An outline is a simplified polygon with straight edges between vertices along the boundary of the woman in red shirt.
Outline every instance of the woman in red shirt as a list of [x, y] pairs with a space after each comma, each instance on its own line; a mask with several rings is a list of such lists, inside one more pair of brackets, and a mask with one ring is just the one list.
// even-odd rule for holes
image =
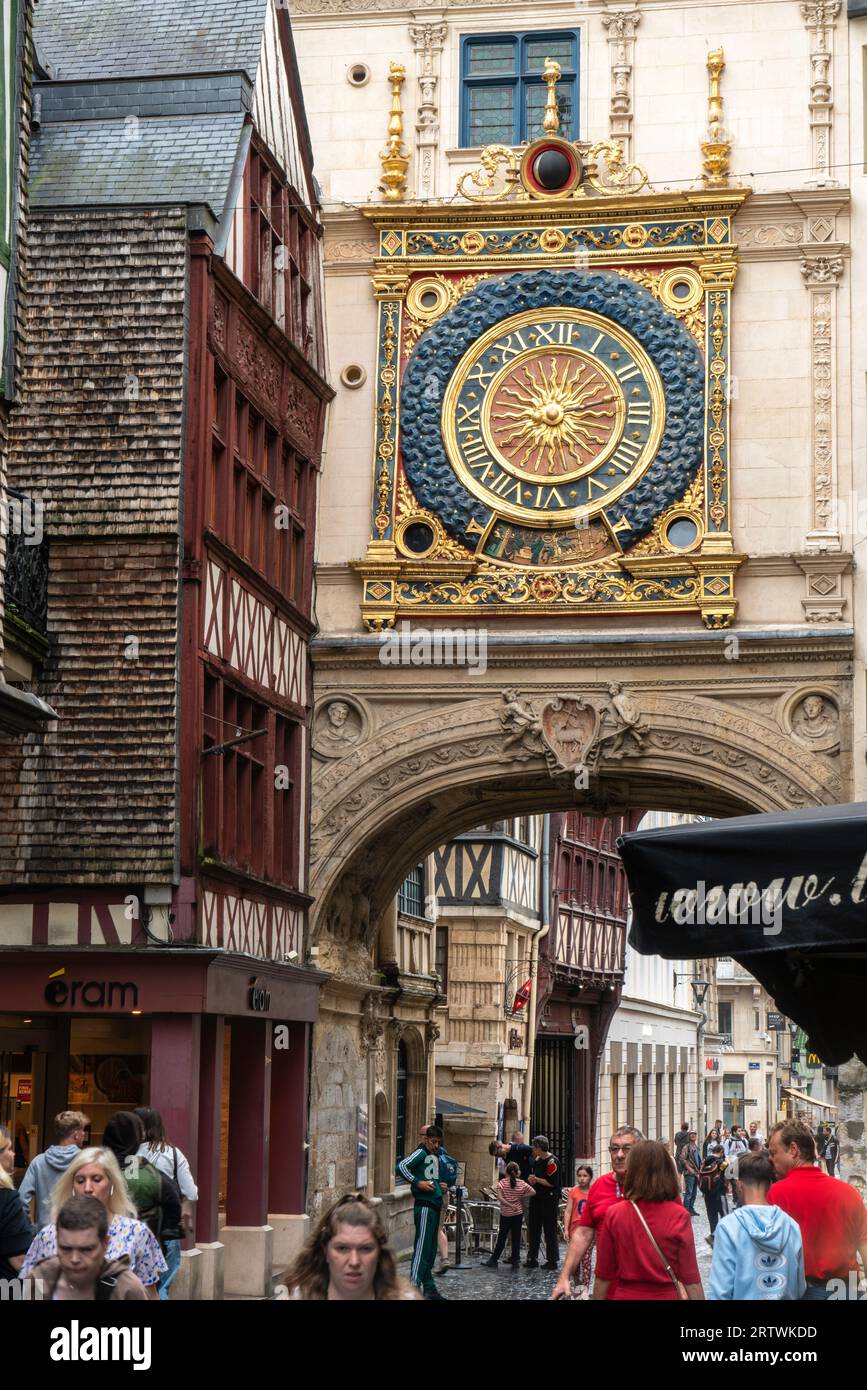
[[624, 1200], [610, 1207], [597, 1234], [597, 1257], [593, 1299], [606, 1300], [611, 1281], [617, 1281], [611, 1300], [678, 1300], [677, 1280], [684, 1284], [689, 1300], [704, 1299], [696, 1258], [691, 1219], [680, 1199], [678, 1177], [674, 1162], [661, 1143], [647, 1140], [635, 1143], [630, 1150], [623, 1185]]

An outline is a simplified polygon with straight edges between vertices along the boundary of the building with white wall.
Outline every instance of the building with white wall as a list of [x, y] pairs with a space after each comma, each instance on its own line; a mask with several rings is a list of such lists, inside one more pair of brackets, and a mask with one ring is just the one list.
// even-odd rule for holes
[[[697, 1006], [691, 984], [702, 963], [668, 960], [639, 953], [627, 942], [624, 987], [620, 1005], [611, 1023], [600, 1068], [596, 1161], [599, 1173], [608, 1170], [608, 1138], [618, 1125], [635, 1125], [649, 1138], [666, 1140], [671, 1145], [684, 1119], [697, 1129], [703, 1124], [700, 1061], [702, 1010]], [[663, 812], [648, 812], [637, 829], [648, 830], [693, 818]]]

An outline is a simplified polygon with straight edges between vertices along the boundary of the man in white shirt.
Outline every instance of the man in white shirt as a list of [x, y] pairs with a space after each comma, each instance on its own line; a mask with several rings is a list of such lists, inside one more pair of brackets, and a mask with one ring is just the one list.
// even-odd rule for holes
[[738, 1160], [740, 1156], [748, 1151], [748, 1143], [743, 1131], [735, 1125], [724, 1145], [724, 1151], [728, 1166], [726, 1174], [726, 1180], [729, 1185], [733, 1204], [736, 1208], [739, 1200], [738, 1177]]

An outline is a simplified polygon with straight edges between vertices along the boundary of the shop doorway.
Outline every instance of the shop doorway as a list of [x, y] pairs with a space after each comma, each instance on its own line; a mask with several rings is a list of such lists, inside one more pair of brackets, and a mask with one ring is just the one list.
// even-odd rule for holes
[[49, 1058], [53, 1056], [56, 1046], [55, 1029], [36, 1025], [34, 1020], [20, 1016], [0, 1016], [0, 1123], [13, 1139], [15, 1155], [15, 1182], [19, 1182], [28, 1162], [44, 1148], [47, 1075]]
[[727, 1074], [723, 1078], [723, 1124], [730, 1129], [734, 1126], [744, 1126], [744, 1076]]

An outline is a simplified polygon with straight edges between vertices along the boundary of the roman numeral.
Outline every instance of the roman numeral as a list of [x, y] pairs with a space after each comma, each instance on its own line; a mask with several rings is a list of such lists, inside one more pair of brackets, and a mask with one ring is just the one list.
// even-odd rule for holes
[[590, 353], [595, 353], [599, 346], [605, 336], [604, 332], [600, 332], [598, 336], [590, 348]]
[[556, 499], [556, 503], [560, 508], [564, 508], [566, 505], [562, 497], [556, 488], [551, 487], [543, 504], [545, 510], [550, 508], [552, 498]]
[[[553, 345], [554, 341], [554, 334], [557, 326], [553, 321], [547, 329], [542, 324], [534, 325], [534, 331], [537, 336], [536, 346]], [[560, 327], [563, 327], [562, 322]]]
[[494, 371], [486, 371], [482, 366], [481, 362], [476, 362], [468, 375], [467, 380], [476, 382], [486, 389], [494, 375]]
[[457, 412], [460, 412], [456, 419], [456, 429], [461, 430], [478, 429], [480, 424], [480, 406], [476, 405], [471, 407], [462, 402], [458, 401], [456, 407]]
[[494, 482], [488, 485], [491, 491], [506, 500], [513, 495], [520, 501], [520, 485], [517, 480], [513, 479], [506, 472], [501, 472]]
[[603, 493], [608, 490], [608, 485], [594, 476], [590, 476], [588, 479], [588, 500], [593, 500], [593, 495], [592, 488], [595, 486]]
[[[519, 331], [515, 331], [505, 343], [497, 346], [501, 353], [503, 363], [527, 350], [527, 346], [522, 339]], [[516, 341], [518, 346], [512, 345]]]
[[651, 404], [648, 402], [631, 402], [628, 407], [627, 422], [630, 424], [650, 424], [651, 418]]
[[621, 382], [627, 381], [640, 374], [639, 369], [635, 364], [628, 364], [616, 371], [616, 375]]
[[480, 481], [485, 483], [489, 475], [493, 471], [494, 467], [493, 462], [488, 458], [484, 458], [480, 461], [472, 462], [469, 465], [470, 469], [479, 473]]
[[488, 457], [488, 451], [485, 443], [481, 436], [474, 438], [469, 438], [463, 442], [463, 451], [464, 457], [469, 464], [471, 464], [479, 459]]

